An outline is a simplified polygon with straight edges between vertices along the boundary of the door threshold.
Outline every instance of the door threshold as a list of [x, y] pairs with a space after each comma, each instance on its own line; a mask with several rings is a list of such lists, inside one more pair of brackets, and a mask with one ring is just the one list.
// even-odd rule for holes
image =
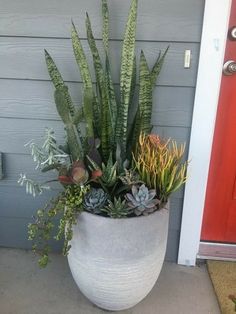
[[213, 243], [211, 243], [213, 242], [200, 242], [199, 249], [199, 251], [196, 258], [205, 259], [219, 260], [232, 261], [236, 261], [236, 244]]

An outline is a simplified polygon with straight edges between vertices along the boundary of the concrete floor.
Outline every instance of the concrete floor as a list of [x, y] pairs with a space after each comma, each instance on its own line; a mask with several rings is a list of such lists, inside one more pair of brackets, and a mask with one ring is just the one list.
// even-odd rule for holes
[[[73, 280], [65, 258], [55, 254], [53, 257], [53, 262], [44, 270], [38, 268], [36, 259], [33, 254], [29, 251], [2, 248], [0, 251], [0, 314], [97, 314], [108, 313], [91, 304], [79, 291]], [[120, 312], [122, 314], [168, 314], [172, 313], [179, 314], [221, 314], [218, 305], [205, 265], [192, 268], [184, 267], [166, 262], [157, 283], [152, 291], [142, 302], [132, 309]]]

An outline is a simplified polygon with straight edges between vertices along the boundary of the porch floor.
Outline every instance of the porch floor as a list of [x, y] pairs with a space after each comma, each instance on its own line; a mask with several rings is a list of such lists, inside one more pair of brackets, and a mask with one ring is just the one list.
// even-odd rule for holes
[[[79, 291], [72, 278], [66, 259], [54, 253], [52, 263], [45, 269], [38, 269], [37, 262], [35, 256], [29, 251], [14, 249], [10, 249], [0, 248], [0, 314], [94, 314], [109, 313], [98, 308], [90, 303]], [[196, 267], [185, 267], [170, 263], [165, 263], [162, 271], [157, 283], [151, 293], [139, 304], [134, 308], [118, 313], [125, 314], [167, 314], [171, 313], [182, 314], [221, 314], [218, 305], [205, 265], [201, 265]]]

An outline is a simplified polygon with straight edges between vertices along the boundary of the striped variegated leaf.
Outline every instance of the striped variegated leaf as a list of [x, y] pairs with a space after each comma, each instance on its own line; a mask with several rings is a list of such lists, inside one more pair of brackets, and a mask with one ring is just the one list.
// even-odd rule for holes
[[77, 31], [73, 22], [72, 23], [72, 29], [71, 33], [72, 43], [74, 53], [76, 61], [79, 67], [82, 80], [85, 88], [92, 88], [92, 81], [90, 73], [89, 68], [85, 54]]
[[131, 96], [131, 90], [133, 74], [134, 69], [133, 68], [134, 64], [135, 48], [136, 21], [137, 13], [137, 0], [132, 0], [131, 7], [129, 13], [128, 20], [126, 26], [123, 44], [121, 60], [120, 86], [120, 91], [121, 101], [118, 112], [117, 124], [116, 133], [116, 141], [120, 143], [122, 151], [122, 155], [124, 156], [126, 151], [127, 131], [128, 125], [128, 115], [129, 107]]
[[[93, 87], [92, 80], [88, 64], [82, 45], [77, 31], [72, 21], [72, 32], [71, 34], [72, 38], [72, 42], [75, 58], [79, 67], [80, 71], [80, 72], [84, 86], [84, 92], [87, 88], [91, 91], [92, 90], [93, 95], [92, 100], [92, 104], [93, 120], [97, 122], [94, 124], [95, 134], [95, 136], [99, 136], [100, 134], [99, 132], [100, 110], [96, 96], [93, 90]], [[89, 119], [89, 117], [86, 118]]]
[[[108, 92], [109, 106], [111, 120], [112, 126], [112, 136], [113, 135], [115, 135], [115, 131], [117, 118], [117, 103], [114, 88], [113, 81], [112, 81], [110, 65], [108, 56], [106, 54], [106, 60], [105, 64], [106, 70], [105, 68], [106, 82], [106, 87]], [[115, 141], [114, 140], [113, 136], [112, 137], [113, 141]], [[112, 143], [112, 144], [113, 145], [115, 143]]]
[[109, 13], [108, 9], [107, 0], [102, 0], [102, 17], [103, 21], [102, 36], [104, 48], [106, 53], [108, 54], [109, 42]]
[[69, 93], [68, 88], [64, 82], [62, 77], [55, 63], [49, 53], [45, 50], [45, 58], [49, 74], [54, 85], [55, 89], [63, 89], [65, 93], [66, 101], [66, 106], [67, 106], [70, 113], [73, 116], [75, 112], [75, 110], [71, 97]]
[[169, 46], [168, 46], [163, 54], [161, 56], [161, 52], [159, 55], [151, 71], [151, 80], [153, 87], [156, 83], [156, 81], [159, 75], [165, 59], [167, 53], [169, 48]]
[[92, 137], [93, 139], [94, 135], [94, 132], [93, 127], [94, 123], [93, 118], [93, 92], [92, 88], [85, 88], [84, 91], [83, 100], [84, 98], [83, 108], [86, 124], [86, 130], [87, 130], [86, 134], [88, 138]]
[[140, 58], [139, 79], [139, 104], [140, 120], [141, 118], [140, 125], [140, 130], [144, 133], [149, 133], [151, 129], [151, 125], [152, 103], [152, 86], [151, 77], [147, 61], [143, 52], [142, 50], [141, 52]]

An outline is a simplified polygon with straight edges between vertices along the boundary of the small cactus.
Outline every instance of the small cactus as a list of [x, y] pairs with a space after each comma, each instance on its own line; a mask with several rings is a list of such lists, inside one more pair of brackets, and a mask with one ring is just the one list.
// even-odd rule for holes
[[139, 216], [140, 215], [147, 215], [151, 213], [157, 209], [157, 205], [161, 203], [159, 200], [154, 198], [156, 194], [155, 190], [148, 190], [148, 189], [144, 184], [139, 187], [138, 187], [134, 185], [132, 187], [132, 194], [128, 193], [125, 196], [128, 202], [128, 207], [134, 210], [135, 215]]
[[99, 214], [101, 213], [101, 209], [105, 206], [108, 198], [108, 194], [104, 192], [101, 188], [92, 188], [85, 196], [83, 201], [83, 205], [84, 209], [95, 214]]

